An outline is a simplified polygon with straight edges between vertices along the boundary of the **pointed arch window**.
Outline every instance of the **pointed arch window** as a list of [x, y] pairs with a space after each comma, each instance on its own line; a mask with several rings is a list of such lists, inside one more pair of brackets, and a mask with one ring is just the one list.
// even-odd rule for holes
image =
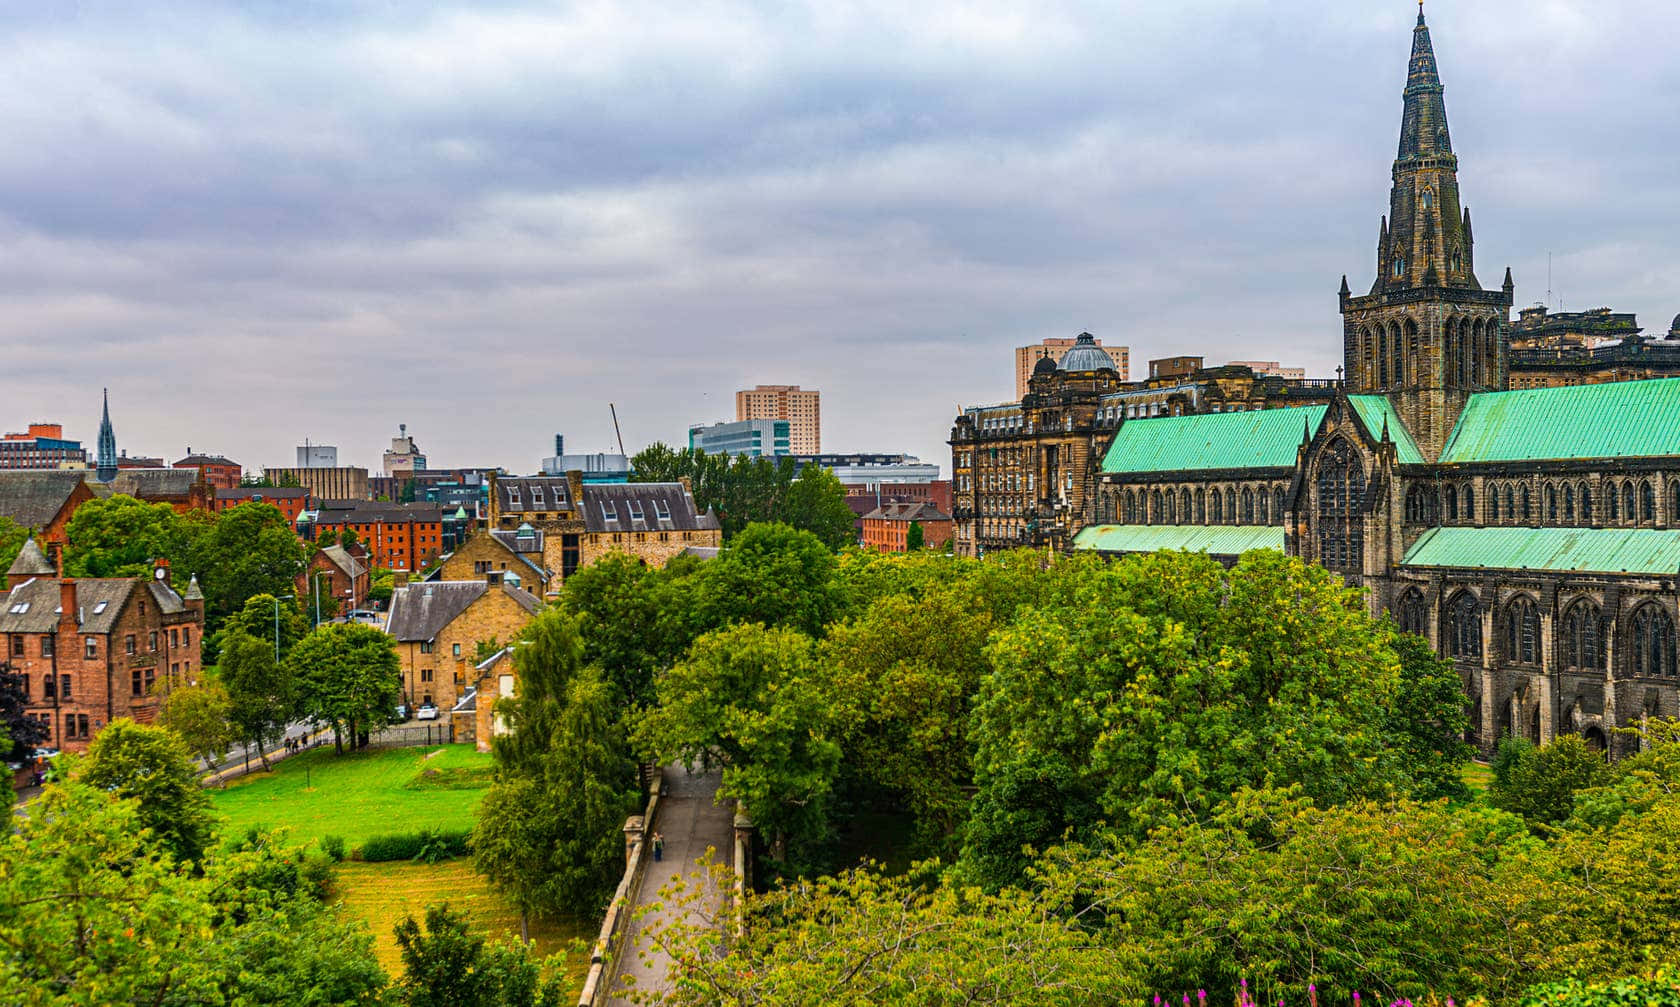
[[1632, 673], [1637, 676], [1654, 677], [1674, 677], [1676, 673], [1675, 623], [1668, 613], [1657, 604], [1648, 604], [1635, 611], [1631, 627], [1631, 649]]
[[1206, 508], [1205, 491], [1199, 487], [1195, 492], [1194, 504], [1195, 518], [1195, 523], [1199, 525], [1206, 524]]
[[1227, 516], [1227, 520], [1233, 525], [1238, 523], [1238, 516], [1235, 490], [1231, 488], [1227, 488], [1225, 492], [1225, 503]]
[[1508, 484], [1504, 488], [1505, 508], [1507, 516], [1507, 520], [1514, 522], [1518, 519], [1518, 513], [1514, 501], [1514, 494], [1512, 486]]
[[1285, 492], [1283, 488], [1279, 487], [1274, 490], [1274, 523], [1281, 525], [1286, 524]]
[[1654, 487], [1649, 480], [1640, 482], [1640, 518], [1643, 523], [1656, 524], [1656, 501]]
[[1176, 494], [1169, 488], [1164, 495], [1164, 512], [1163, 523], [1170, 525], [1177, 524]]
[[1448, 607], [1447, 618], [1446, 648], [1449, 656], [1456, 658], [1477, 658], [1482, 655], [1481, 610], [1475, 595], [1467, 591], [1462, 591], [1454, 597]]
[[1362, 514], [1366, 480], [1361, 458], [1344, 438], [1336, 438], [1325, 450], [1320, 460], [1317, 481], [1317, 532], [1320, 562], [1327, 568], [1345, 573], [1359, 573], [1363, 566], [1363, 523]]
[[1241, 517], [1241, 524], [1250, 525], [1255, 523], [1254, 503], [1252, 490], [1245, 487], [1242, 491], [1241, 498], [1242, 502]]
[[1600, 609], [1590, 601], [1582, 598], [1569, 607], [1563, 620], [1561, 644], [1561, 660], [1565, 667], [1602, 671], [1605, 665], [1604, 622]]
[[1397, 608], [1397, 622], [1401, 630], [1421, 636], [1426, 636], [1428, 631], [1427, 620], [1427, 608], [1422, 590], [1412, 586], [1403, 594]]
[[1444, 515], [1448, 521], [1456, 520], [1458, 516], [1458, 495], [1456, 487], [1448, 484], [1443, 491]]
[[1591, 490], [1589, 484], [1581, 483], [1579, 489], [1581, 523], [1585, 525], [1593, 524], [1593, 502]]
[[1124, 523], [1129, 524], [1133, 524], [1137, 523], [1135, 519], [1135, 497], [1133, 491], [1129, 489], [1125, 491], [1123, 499], [1124, 519]]
[[1497, 524], [1500, 520], [1500, 489], [1496, 486], [1490, 489], [1489, 494], [1489, 523]]
[[1224, 511], [1222, 503], [1222, 492], [1216, 487], [1210, 492], [1211, 522], [1215, 524], [1222, 524], [1224, 520]]
[[1573, 524], [1575, 520], [1575, 491], [1572, 485], [1565, 484], [1562, 497], [1563, 507], [1563, 521], [1567, 524]]
[[1545, 486], [1546, 516], [1545, 520], [1549, 524], [1556, 524], [1558, 519], [1558, 501], [1556, 487], [1550, 483]]
[[1520, 489], [1520, 507], [1521, 521], [1525, 523], [1529, 522], [1531, 518], [1530, 494], [1527, 485], [1523, 485]]
[[1620, 516], [1619, 495], [1613, 482], [1607, 486], [1607, 516], [1609, 522], [1619, 522]]
[[1627, 522], [1635, 522], [1636, 518], [1634, 485], [1630, 480], [1622, 484], [1622, 498], [1623, 520]]
[[1149, 523], [1154, 524], [1164, 523], [1164, 506], [1160, 490], [1153, 490], [1150, 497], [1150, 506]]
[[1509, 662], [1534, 666], [1539, 663], [1540, 622], [1538, 612], [1533, 600], [1525, 596], [1520, 596], [1508, 605], [1505, 612], [1505, 659]]
[[1471, 522], [1476, 521], [1475, 493], [1472, 485], [1466, 484], [1463, 489], [1461, 497], [1461, 513], [1464, 520]]

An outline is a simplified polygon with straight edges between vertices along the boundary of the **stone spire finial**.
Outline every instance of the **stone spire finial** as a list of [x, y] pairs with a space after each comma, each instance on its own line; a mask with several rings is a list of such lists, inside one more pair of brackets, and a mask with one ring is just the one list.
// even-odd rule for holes
[[98, 436], [96, 460], [96, 475], [99, 482], [108, 483], [113, 480], [118, 470], [117, 461], [117, 452], [113, 428], [110, 421], [108, 403], [108, 389], [102, 389], [102, 418]]

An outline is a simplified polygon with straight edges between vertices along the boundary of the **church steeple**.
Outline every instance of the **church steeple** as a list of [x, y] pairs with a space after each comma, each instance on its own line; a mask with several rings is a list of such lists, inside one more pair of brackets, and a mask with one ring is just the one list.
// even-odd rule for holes
[[96, 475], [99, 482], [110, 483], [118, 472], [117, 452], [114, 434], [109, 415], [108, 400], [108, 389], [104, 389], [102, 419], [98, 436], [96, 463]]
[[1344, 356], [1349, 392], [1388, 394], [1403, 425], [1429, 460], [1436, 458], [1469, 396], [1479, 391], [1504, 388], [1508, 385], [1509, 310], [1513, 300], [1512, 286], [1485, 291], [1476, 277], [1470, 215], [1461, 202], [1455, 154], [1448, 125], [1442, 85], [1431, 34], [1421, 7], [1413, 30], [1397, 156], [1393, 164], [1389, 211], [1380, 224], [1376, 279], [1367, 296], [1340, 296], [1344, 325]]
[[1418, 21], [1414, 29], [1397, 154], [1392, 171], [1393, 184], [1387, 234], [1379, 249], [1377, 280], [1373, 291], [1443, 286], [1460, 289], [1482, 289], [1474, 274], [1473, 249], [1457, 182], [1458, 161], [1453, 151], [1440, 76], [1429, 29], [1420, 6]]

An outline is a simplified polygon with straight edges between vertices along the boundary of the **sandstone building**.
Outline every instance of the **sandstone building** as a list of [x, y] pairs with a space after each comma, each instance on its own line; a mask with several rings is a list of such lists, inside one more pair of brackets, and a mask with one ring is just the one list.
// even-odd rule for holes
[[411, 710], [427, 704], [451, 711], [468, 687], [475, 684], [479, 646], [495, 644], [497, 649], [516, 640], [541, 607], [539, 596], [505, 582], [498, 571], [475, 580], [423, 582], [395, 590], [386, 631], [397, 643], [404, 700]]
[[804, 389], [796, 385], [757, 385], [753, 389], [737, 391], [736, 396], [736, 420], [786, 420], [789, 424], [789, 442], [791, 454], [813, 455], [821, 453], [821, 425], [820, 392], [814, 389]]
[[[1058, 364], [1064, 355], [1079, 342], [1076, 338], [1047, 337], [1037, 344], [1014, 348], [1015, 399], [1023, 398], [1028, 392], [1031, 377], [1039, 360], [1047, 358]], [[1113, 363], [1121, 381], [1129, 380], [1129, 348], [1124, 346], [1104, 347], [1101, 340], [1095, 340], [1094, 345], [1105, 350]]]

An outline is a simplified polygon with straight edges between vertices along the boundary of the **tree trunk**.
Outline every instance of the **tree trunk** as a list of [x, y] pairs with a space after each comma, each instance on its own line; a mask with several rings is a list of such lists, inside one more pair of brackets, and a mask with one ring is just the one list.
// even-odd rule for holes
[[343, 740], [338, 726], [335, 722], [333, 730], [335, 749], [335, 754], [340, 755], [344, 754]]
[[257, 739], [257, 750], [259, 758], [265, 772], [272, 772], [272, 767], [268, 759], [263, 740], [260, 736]]
[[520, 913], [520, 926], [521, 942], [528, 947], [530, 944], [528, 921], [528, 914], [525, 907], [521, 906]]

